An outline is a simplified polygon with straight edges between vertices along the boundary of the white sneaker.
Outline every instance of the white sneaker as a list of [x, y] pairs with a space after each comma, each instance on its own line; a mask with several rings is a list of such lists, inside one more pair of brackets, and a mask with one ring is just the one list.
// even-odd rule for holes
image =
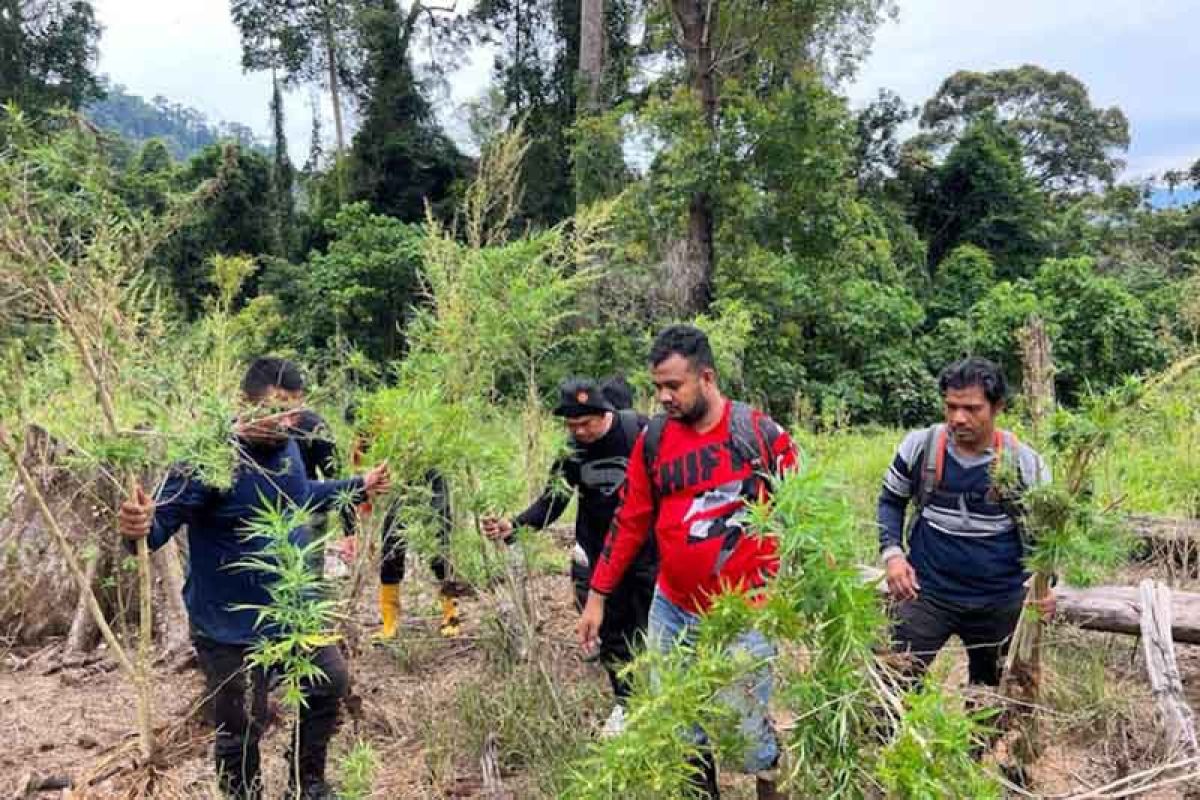
[[601, 734], [601, 738], [612, 738], [618, 736], [624, 731], [625, 725], [625, 714], [624, 707], [616, 704], [602, 729]]

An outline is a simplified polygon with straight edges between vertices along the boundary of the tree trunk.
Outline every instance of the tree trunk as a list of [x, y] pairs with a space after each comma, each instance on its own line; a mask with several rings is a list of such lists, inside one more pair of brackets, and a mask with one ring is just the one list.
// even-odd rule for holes
[[187, 612], [182, 596], [184, 581], [184, 571], [179, 544], [182, 530], [173, 539], [153, 554], [154, 572], [160, 579], [161, 598], [160, 631], [164, 654], [169, 657], [185, 652], [190, 644], [190, 630]]
[[[710, 150], [716, 147], [716, 133], [719, 108], [719, 95], [711, 39], [711, 21], [719, 15], [718, 1], [702, 2], [698, 0], [673, 0], [672, 5], [681, 46], [686, 56], [690, 86], [698, 100], [708, 134]], [[714, 239], [715, 215], [713, 198], [707, 188], [707, 180], [702, 180], [701, 185], [694, 193], [689, 203], [687, 250], [688, 275], [678, 276], [690, 286], [687, 312], [694, 313], [706, 311], [713, 300], [715, 261]]]
[[[92, 649], [99, 631], [90, 611], [87, 594], [80, 592], [64, 649], [68, 656], [85, 654]], [[101, 554], [97, 553], [94, 557], [88, 559], [85, 570], [85, 576], [89, 586], [95, 587]]]
[[1027, 401], [1030, 418], [1035, 435], [1043, 422], [1053, 412], [1055, 405], [1055, 394], [1054, 379], [1056, 372], [1052, 357], [1052, 347], [1043, 321], [1035, 314], [1017, 334], [1022, 348], [1023, 374], [1023, 393]]
[[596, 114], [602, 109], [601, 92], [605, 62], [604, 0], [580, 0], [580, 35], [579, 80], [581, 91], [581, 108], [585, 114]]
[[329, 85], [334, 118], [336, 139], [334, 165], [339, 202], [346, 197], [342, 160], [345, 150], [345, 136], [338, 73], [337, 50], [332, 22], [330, 15], [331, 11], [327, 10], [325, 18], [325, 46]]

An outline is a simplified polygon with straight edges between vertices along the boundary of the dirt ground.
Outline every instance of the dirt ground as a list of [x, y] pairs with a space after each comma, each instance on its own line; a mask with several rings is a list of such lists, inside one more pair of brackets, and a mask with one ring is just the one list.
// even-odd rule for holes
[[[369, 741], [378, 758], [372, 798], [481, 798], [481, 765], [467, 754], [432, 754], [428, 748], [430, 722], [448, 711], [459, 688], [479, 676], [486, 658], [479, 630], [486, 611], [480, 598], [462, 600], [464, 623], [461, 637], [446, 640], [437, 633], [436, 600], [432, 583], [419, 574], [406, 581], [403, 645], [394, 649], [367, 646], [352, 661], [355, 707], [333, 743], [332, 765], [358, 741]], [[132, 685], [105, 660], [64, 668], [37, 653], [11, 651], [0, 660], [0, 728], [5, 742], [0, 751], [0, 798], [14, 797], [32, 779], [69, 778], [76, 784], [129, 762], [134, 748], [134, 693]], [[1047, 747], [1034, 774], [1037, 796], [1064, 798], [1086, 792], [1140, 766], [1149, 747], [1154, 718], [1148, 691], [1132, 705], [1140, 709], [1134, 718], [1113, 727], [1118, 733], [1102, 741], [1052, 721], [1048, 726]], [[598, 697], [606, 684], [600, 669], [580, 662], [571, 645], [574, 618], [569, 579], [564, 576], [533, 577], [534, 598], [544, 612], [543, 635], [557, 646], [560, 674], [571, 680], [595, 682]], [[187, 728], [186, 744], [175, 753], [154, 795], [165, 798], [216, 798], [208, 752], [212, 735], [198, 723]], [[157, 665], [154, 675], [155, 719], [174, 725], [188, 719], [201, 695], [202, 681], [194, 665]], [[1076, 644], [1107, 646], [1115, 671], [1112, 676], [1117, 692], [1137, 690], [1139, 665], [1135, 639], [1072, 631], [1062, 634]], [[286, 781], [284, 758], [288, 725], [279, 723], [268, 734], [263, 747], [270, 800], [279, 796]], [[1179, 651], [1181, 672], [1193, 706], [1200, 709], [1200, 647], [1182, 646]], [[111, 778], [68, 795], [61, 792], [30, 793], [29, 797], [109, 798], [119, 795]], [[1198, 787], [1174, 786], [1138, 796], [1166, 800], [1188, 798]], [[746, 778], [725, 778], [726, 795], [734, 799], [753, 796]], [[364, 602], [354, 616], [367, 631], [375, 624], [374, 608]], [[955, 663], [948, 680], [960, 684], [964, 676], [962, 651], [946, 654]], [[522, 775], [506, 775], [505, 783], [513, 798], [522, 798]], [[591, 717], [598, 729], [605, 709], [598, 709]]]
[[[483, 610], [478, 599], [463, 599], [463, 634], [452, 640], [437, 634], [436, 599], [431, 583], [417, 579], [406, 581], [402, 646], [395, 649], [368, 646], [351, 661], [357, 713], [348, 715], [332, 746], [331, 766], [360, 739], [370, 742], [378, 758], [373, 798], [468, 798], [478, 796], [480, 767], [466, 759], [452, 765], [459, 775], [438, 775], [443, 786], [433, 785], [421, 733], [430, 716], [444, 710], [459, 686], [479, 672], [483, 656], [477, 644]], [[78, 783], [96, 771], [113, 748], [132, 747], [135, 727], [133, 686], [108, 661], [60, 670], [30, 652], [10, 652], [0, 665], [0, 727], [5, 741], [0, 753], [0, 798], [12, 797], [27, 778], [65, 777]], [[203, 681], [196, 667], [159, 665], [153, 675], [155, 720], [177, 722], [186, 719], [202, 696]], [[211, 734], [196, 725], [187, 756], [169, 765], [163, 796], [215, 797], [209, 753]], [[545, 576], [533, 578], [534, 594], [546, 613], [544, 635], [553, 640], [569, 643], [575, 614], [567, 577]], [[286, 781], [287, 723], [281, 722], [271, 728], [262, 746], [269, 799], [279, 796]], [[577, 660], [571, 669], [576, 679], [604, 683], [602, 672]], [[74, 798], [104, 798], [116, 795], [112, 781], [72, 794]], [[368, 631], [376, 619], [370, 604], [363, 604], [356, 616]]]

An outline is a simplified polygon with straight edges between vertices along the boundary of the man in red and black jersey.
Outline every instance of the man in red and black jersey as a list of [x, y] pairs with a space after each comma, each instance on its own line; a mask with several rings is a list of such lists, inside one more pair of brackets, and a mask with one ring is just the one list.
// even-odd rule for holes
[[[659, 553], [659, 574], [649, 617], [648, 646], [662, 650], [690, 642], [703, 615], [721, 592], [743, 592], [759, 603], [766, 585], [779, 569], [776, 542], [748, 531], [749, 503], [767, 498], [769, 478], [797, 465], [797, 453], [790, 436], [764, 413], [725, 398], [720, 391], [711, 347], [703, 332], [689, 326], [671, 326], [658, 335], [650, 355], [653, 382], [665, 413], [656, 417], [638, 439], [631, 455], [623, 499], [592, 577], [591, 591], [576, 630], [585, 649], [593, 648], [605, 613], [606, 599], [620, 581], [653, 530]], [[744, 768], [758, 776], [758, 797], [777, 798], [774, 775], [780, 749], [766, 712], [772, 683], [768, 667], [752, 675], [746, 692], [738, 692], [743, 733], [750, 744]], [[747, 631], [734, 645], [767, 664], [774, 655], [774, 646], [757, 631]], [[697, 788], [710, 797], [718, 797], [715, 765], [709, 753], [702, 762], [703, 780]]]

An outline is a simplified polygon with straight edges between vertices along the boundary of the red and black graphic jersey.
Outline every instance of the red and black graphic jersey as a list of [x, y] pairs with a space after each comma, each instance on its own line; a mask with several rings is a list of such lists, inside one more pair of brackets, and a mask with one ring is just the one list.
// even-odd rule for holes
[[756, 536], [747, 529], [748, 504], [766, 498], [767, 483], [763, 473], [777, 475], [797, 465], [797, 451], [788, 433], [759, 410], [750, 412], [757, 442], [750, 449], [731, 435], [731, 404], [728, 400], [720, 423], [704, 434], [681, 422], [669, 420], [663, 430], [651, 476], [644, 455], [646, 435], [640, 436], [630, 457], [622, 503], [613, 522], [591, 584], [596, 592], [607, 595], [615, 588], [653, 530], [657, 540], [660, 562], [658, 588], [673, 603], [692, 612], [706, 611], [715, 595], [724, 591], [743, 591], [760, 587], [779, 570], [775, 539]]

